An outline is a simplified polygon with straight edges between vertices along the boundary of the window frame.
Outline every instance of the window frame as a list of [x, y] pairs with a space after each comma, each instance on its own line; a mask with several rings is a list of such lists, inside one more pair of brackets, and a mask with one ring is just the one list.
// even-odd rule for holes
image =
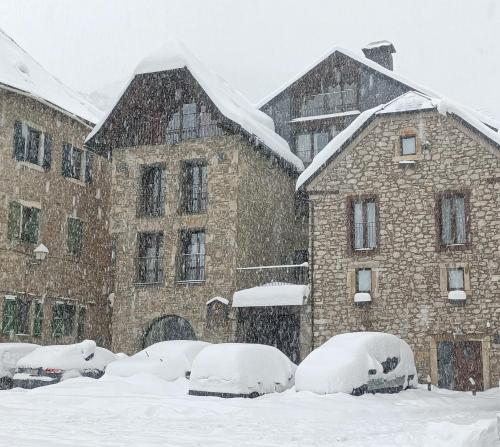
[[[347, 251], [352, 256], [368, 256], [379, 253], [380, 247], [380, 208], [378, 195], [374, 194], [361, 194], [359, 195], [351, 196], [347, 197], [346, 203], [347, 213], [347, 245], [348, 243]], [[375, 246], [371, 248], [355, 248], [355, 212], [354, 207], [355, 203], [362, 201], [363, 203], [372, 202], [375, 204]], [[368, 231], [364, 231], [364, 239], [367, 238]], [[368, 224], [368, 222], [363, 222], [364, 226]], [[363, 211], [363, 215], [365, 215], [365, 211]]]
[[[179, 236], [179, 252], [177, 263], [177, 283], [202, 283], [206, 282], [206, 232], [204, 228], [192, 228], [186, 229], [180, 229]], [[189, 277], [184, 260], [189, 256], [193, 256], [193, 255], [197, 257], [195, 271], [197, 272], [201, 271], [201, 276], [194, 279], [187, 278]], [[198, 242], [200, 248], [197, 253], [193, 253], [187, 248], [191, 246], [191, 236], [194, 234], [202, 234], [203, 236], [202, 244]], [[201, 250], [201, 246], [203, 246], [203, 251]], [[203, 262], [199, 262], [202, 258]]]
[[[66, 221], [67, 231], [67, 253], [72, 256], [81, 256], [83, 250], [84, 228], [84, 224], [83, 220], [77, 217], [73, 216], [69, 216]], [[79, 225], [79, 232], [73, 232], [69, 221], [76, 223]], [[77, 235], [78, 233], [80, 237], [76, 240], [72, 240], [73, 236]]]
[[[163, 217], [165, 213], [166, 177], [166, 163], [153, 163], [151, 164], [145, 164], [140, 166], [140, 171], [138, 192], [137, 201], [137, 217], [152, 218]], [[144, 201], [144, 197], [149, 197], [148, 191], [145, 184], [145, 177], [147, 173], [154, 170], [159, 170], [159, 196], [156, 204], [153, 198], [151, 200], [152, 203], [151, 210], [148, 210]], [[155, 195], [151, 193], [152, 198]]]
[[[142, 232], [138, 232], [136, 238], [136, 246], [137, 244], [136, 253], [137, 253], [135, 261], [136, 268], [135, 269], [135, 280], [134, 285], [143, 287], [154, 286], [163, 286], [165, 279], [165, 271], [164, 267], [165, 253], [165, 235], [163, 231], [144, 231]], [[156, 256], [141, 256], [141, 250], [143, 243], [141, 246], [141, 238], [146, 237], [151, 237], [152, 235], [155, 239], [155, 245], [154, 245]], [[155, 279], [154, 281], [148, 281], [148, 273], [149, 271], [146, 266], [145, 276], [141, 276], [143, 270], [142, 269], [141, 263], [143, 259], [147, 260], [151, 259], [155, 260], [155, 265], [153, 272]]]
[[[75, 337], [75, 322], [77, 305], [74, 301], [66, 300], [56, 300], [52, 305], [52, 338], [67, 337]], [[59, 322], [60, 332], [55, 330], [58, 329], [55, 322]], [[60, 312], [55, 312], [55, 308], [59, 308]], [[71, 307], [72, 311], [68, 311]]]
[[[42, 212], [41, 208], [32, 204], [29, 207], [25, 202], [18, 200], [13, 200], [9, 202], [8, 223], [8, 239], [12, 242], [17, 242], [25, 244], [35, 245], [39, 243], [41, 230], [41, 216]], [[27, 230], [28, 224], [26, 220], [25, 210], [31, 210], [31, 214], [35, 210], [37, 210], [36, 215], [36, 234], [33, 234], [34, 239], [31, 238], [29, 233]], [[17, 207], [17, 211], [13, 210]], [[17, 215], [13, 215], [14, 211]]]
[[[457, 189], [455, 190], [447, 190], [436, 193], [435, 198], [435, 212], [436, 234], [436, 251], [458, 251], [470, 249], [472, 244], [471, 223], [470, 190], [466, 189]], [[461, 244], [443, 244], [442, 233], [443, 229], [442, 224], [442, 206], [443, 198], [453, 197], [455, 196], [460, 196], [464, 198], [465, 228], [465, 243]]]
[[[53, 140], [50, 134], [39, 128], [39, 126], [29, 123], [25, 121], [15, 120], [13, 134], [13, 151], [12, 156], [14, 160], [19, 163], [25, 163], [32, 166], [36, 166], [48, 172], [51, 168], [52, 160], [52, 152]], [[33, 133], [38, 134], [38, 143], [36, 153], [36, 163], [32, 160], [28, 159], [30, 152], [30, 148]], [[23, 149], [21, 155], [18, 145], [22, 142]]]
[[[26, 297], [26, 295], [4, 295], [2, 318], [2, 334], [12, 334], [16, 336], [30, 336], [31, 308], [32, 300]], [[14, 303], [12, 314], [10, 316], [11, 329], [7, 332], [5, 328], [6, 324], [6, 318], [7, 302]]]
[[[370, 267], [360, 267], [355, 269], [355, 293], [367, 293], [371, 295], [373, 294], [373, 269]], [[360, 290], [359, 283], [359, 273], [362, 271], [368, 271], [370, 275], [370, 287], [369, 291], [364, 290]]]
[[[398, 154], [402, 157], [411, 157], [416, 156], [418, 151], [417, 148], [417, 136], [414, 134], [404, 134], [400, 136], [400, 154]], [[407, 140], [413, 140], [414, 142], [414, 152], [410, 153], [404, 153], [404, 141]]]
[[[182, 202], [181, 207], [182, 213], [192, 215], [205, 214], [208, 212], [209, 200], [209, 174], [208, 163], [206, 159], [194, 159], [182, 161], [182, 191], [181, 198]], [[199, 169], [199, 198], [195, 201], [193, 198], [193, 193], [195, 182], [191, 179], [195, 179], [192, 173], [195, 167]], [[203, 167], [205, 170], [205, 182], [203, 182]], [[197, 203], [196, 210], [194, 208], [193, 203]]]
[[[448, 266], [446, 270], [447, 292], [453, 291], [466, 291], [466, 285], [465, 268], [462, 266]], [[454, 288], [450, 287], [450, 270], [461, 271], [462, 277], [462, 283], [463, 287], [461, 288]]]

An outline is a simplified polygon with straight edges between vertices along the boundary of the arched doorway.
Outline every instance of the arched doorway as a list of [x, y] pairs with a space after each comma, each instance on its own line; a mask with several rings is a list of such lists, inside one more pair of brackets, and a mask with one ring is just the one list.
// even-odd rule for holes
[[157, 319], [153, 321], [145, 333], [143, 344], [144, 349], [145, 348], [157, 342], [172, 340], [196, 340], [196, 335], [190, 323], [184, 318], [174, 315], [169, 315]]

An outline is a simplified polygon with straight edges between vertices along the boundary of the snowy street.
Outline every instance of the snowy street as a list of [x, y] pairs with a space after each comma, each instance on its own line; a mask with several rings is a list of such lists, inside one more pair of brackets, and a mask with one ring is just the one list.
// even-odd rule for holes
[[225, 399], [187, 396], [187, 381], [166, 382], [147, 374], [126, 379], [106, 376], [99, 380], [79, 378], [66, 381], [59, 384], [29, 391], [18, 389], [0, 392], [0, 420], [3, 428], [0, 445], [21, 447], [48, 444], [52, 446], [316, 446], [348, 446], [461, 447], [500, 447], [495, 418], [500, 411], [500, 390], [495, 388], [474, 397], [470, 394], [438, 390], [430, 392], [423, 388], [390, 395], [366, 395], [359, 398], [344, 394], [321, 396], [306, 392], [297, 393], [293, 390], [254, 399]]

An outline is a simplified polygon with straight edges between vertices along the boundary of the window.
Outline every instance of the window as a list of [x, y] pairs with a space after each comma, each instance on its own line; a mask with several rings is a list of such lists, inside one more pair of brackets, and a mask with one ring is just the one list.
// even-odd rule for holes
[[335, 87], [328, 87], [329, 91], [317, 94], [307, 95], [301, 98], [301, 103], [298, 111], [300, 116], [318, 116], [326, 114], [345, 112], [354, 110], [356, 107], [356, 83], [347, 84], [342, 88], [340, 84]]
[[402, 156], [411, 155], [415, 155], [416, 153], [416, 136], [402, 136], [400, 140], [401, 142], [401, 154]]
[[183, 207], [185, 212], [188, 213], [193, 214], [206, 212], [207, 208], [208, 192], [208, 171], [206, 161], [192, 161], [190, 162], [185, 162], [183, 171], [184, 177], [184, 202]]
[[29, 314], [31, 301], [18, 297], [9, 295], [4, 298], [3, 319], [3, 332], [6, 334], [29, 334]]
[[136, 281], [139, 284], [160, 284], [163, 280], [163, 250], [164, 238], [163, 233], [138, 233], [138, 251]]
[[80, 341], [84, 339], [85, 339], [85, 335], [86, 311], [86, 307], [82, 306], [80, 306], [78, 311], [77, 330], [77, 339]]
[[352, 233], [352, 248], [355, 250], [374, 250], [377, 246], [377, 213], [376, 200], [373, 198], [368, 198], [366, 199], [356, 199], [351, 202], [351, 216], [353, 224]]
[[76, 311], [76, 307], [74, 303], [66, 302], [55, 302], [52, 308], [52, 320], [53, 336], [56, 337], [65, 336], [69, 336], [73, 335], [74, 327], [74, 323]]
[[34, 309], [33, 330], [33, 335], [37, 337], [41, 336], [42, 335], [43, 313], [43, 305], [41, 301], [37, 299], [34, 303]]
[[72, 178], [80, 180], [81, 175], [82, 161], [82, 150], [75, 147], [68, 143], [63, 144], [62, 174], [65, 177]]
[[16, 121], [14, 125], [13, 152], [13, 158], [18, 161], [23, 161], [37, 165], [42, 166], [45, 170], [49, 170], [51, 166], [52, 140], [51, 136], [33, 128], [24, 123]]
[[144, 166], [141, 168], [140, 191], [138, 201], [138, 215], [146, 217], [158, 217], [164, 215], [164, 182], [165, 184], [164, 174], [165, 170], [163, 166], [157, 165], [152, 165], [150, 166]]
[[296, 142], [296, 153], [305, 163], [311, 162], [315, 155], [316, 155], [328, 144], [329, 140], [329, 133], [325, 131], [319, 131], [321, 132], [305, 133], [297, 135]]
[[82, 250], [83, 228], [83, 223], [80, 219], [71, 217], [67, 219], [67, 226], [68, 230], [67, 239], [67, 243], [68, 253], [72, 255], [80, 255]]
[[447, 277], [448, 291], [461, 290], [465, 290], [465, 285], [464, 268], [460, 267], [456, 268], [447, 268]]
[[28, 243], [34, 243], [32, 244], [38, 243], [40, 219], [40, 209], [32, 207], [25, 206], [18, 202], [10, 202], [9, 209], [8, 232], [9, 239], [13, 241], [16, 240]]
[[203, 281], [205, 278], [205, 232], [202, 230], [198, 231], [186, 230], [181, 231], [181, 253], [179, 279], [181, 281]]
[[465, 245], [468, 239], [467, 230], [466, 201], [466, 195], [458, 193], [446, 193], [441, 195], [439, 200], [440, 202], [440, 221], [441, 245], [444, 246]]
[[369, 268], [361, 268], [356, 270], [356, 293], [372, 293], [372, 270]]

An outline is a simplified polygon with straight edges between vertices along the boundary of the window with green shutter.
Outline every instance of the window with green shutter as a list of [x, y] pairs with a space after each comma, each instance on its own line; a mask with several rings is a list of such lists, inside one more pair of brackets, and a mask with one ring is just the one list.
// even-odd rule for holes
[[19, 240], [21, 235], [21, 219], [22, 207], [20, 203], [16, 202], [10, 202], [9, 207], [8, 232], [8, 236], [10, 240]]
[[73, 255], [80, 255], [82, 248], [83, 227], [83, 223], [80, 219], [74, 218], [68, 218], [67, 224], [68, 228], [68, 236], [67, 240], [68, 252]]
[[38, 242], [40, 221], [40, 209], [32, 207], [26, 207], [17, 202], [10, 202], [9, 207], [8, 236], [10, 240], [21, 240], [21, 241], [34, 244]]
[[52, 307], [52, 321], [53, 337], [59, 337], [63, 335], [64, 327], [64, 320], [63, 322], [64, 314], [64, 308], [65, 304], [61, 302], [55, 302]]
[[14, 124], [13, 145], [13, 151], [12, 155], [15, 160], [26, 162], [40, 166], [42, 166], [46, 171], [50, 169], [51, 162], [52, 140], [51, 136], [20, 121], [16, 121]]
[[17, 304], [16, 297], [12, 296], [6, 296], [4, 300], [3, 313], [3, 323], [2, 325], [3, 333], [7, 334], [11, 333], [13, 334], [17, 333]]
[[41, 301], [37, 300], [36, 299], [34, 309], [33, 330], [33, 335], [38, 337], [42, 335], [43, 313], [43, 306]]
[[79, 307], [77, 326], [77, 337], [79, 341], [83, 340], [85, 337], [85, 333], [86, 313], [86, 307], [82, 306]]

